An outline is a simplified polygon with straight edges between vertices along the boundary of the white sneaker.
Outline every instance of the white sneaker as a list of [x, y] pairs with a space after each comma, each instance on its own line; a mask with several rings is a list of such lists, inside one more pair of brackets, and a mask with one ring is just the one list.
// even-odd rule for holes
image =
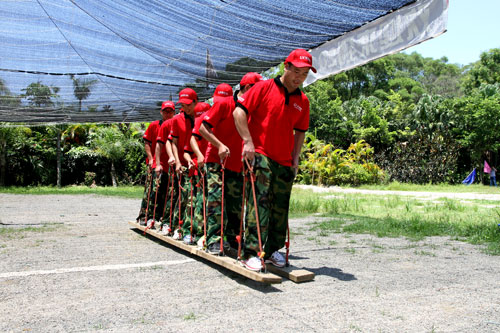
[[200, 248], [204, 248], [205, 244], [205, 236], [203, 236], [198, 240], [197, 245]]
[[165, 236], [169, 235], [169, 226], [170, 225], [167, 224], [163, 225], [161, 232], [161, 234]]
[[149, 229], [151, 228], [156, 224], [154, 220], [153, 219], [149, 219], [147, 222], [147, 228]]
[[265, 260], [265, 263], [270, 263], [277, 267], [284, 267], [286, 262], [285, 263], [285, 259], [282, 254], [277, 251], [275, 251], [269, 258]]
[[193, 237], [190, 235], [186, 235], [185, 237], [184, 235], [183, 242], [186, 244], [190, 245], [194, 243], [194, 237]]
[[262, 262], [260, 258], [253, 256], [246, 260], [242, 261], [242, 265], [246, 268], [253, 271], [260, 271], [262, 268]]
[[173, 239], [176, 240], [182, 240], [182, 236], [180, 232], [179, 233], [179, 229], [176, 229], [173, 235]]

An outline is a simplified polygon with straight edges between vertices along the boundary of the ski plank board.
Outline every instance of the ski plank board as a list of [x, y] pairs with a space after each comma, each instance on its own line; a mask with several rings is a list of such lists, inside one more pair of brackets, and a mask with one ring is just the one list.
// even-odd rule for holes
[[[277, 275], [288, 279], [296, 283], [311, 281], [314, 279], [315, 275], [313, 272], [291, 265], [281, 268], [275, 266], [271, 264], [266, 264], [266, 270]], [[228, 255], [234, 258], [238, 257], [237, 256], [237, 251], [234, 249], [229, 249]]]
[[162, 235], [155, 230], [149, 229], [135, 222], [130, 221], [129, 224], [132, 228], [138, 229], [154, 237], [194, 255], [198, 256], [248, 278], [261, 283], [274, 284], [282, 282], [282, 278], [275, 274], [268, 272], [257, 272], [251, 271], [241, 266], [236, 259], [228, 256], [219, 256], [210, 254], [199, 248], [195, 245], [190, 245], [186, 244], [181, 241], [174, 240], [172, 237]]
[[280, 276], [291, 280], [292, 281], [297, 283], [311, 281], [314, 279], [315, 275], [313, 272], [303, 269], [290, 265], [287, 267], [280, 268], [275, 266], [271, 264], [266, 264], [266, 269], [270, 272]]

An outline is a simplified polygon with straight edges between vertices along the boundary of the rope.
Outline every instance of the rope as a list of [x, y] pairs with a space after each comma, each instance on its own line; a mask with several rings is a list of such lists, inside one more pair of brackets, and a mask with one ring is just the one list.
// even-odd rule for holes
[[164, 226], [163, 219], [164, 219], [167, 206], [168, 196], [170, 185], [170, 172], [171, 174], [170, 165], [167, 170], [167, 187], [165, 195], [164, 207], [162, 215], [162, 223], [161, 230], [163, 230], [163, 224]]
[[[147, 198], [146, 210], [145, 215], [145, 220], [146, 226], [147, 228], [148, 215], [149, 206], [150, 202], [150, 194], [152, 186], [152, 172], [151, 167], [148, 166], [148, 180], [150, 185], [149, 186]], [[144, 234], [145, 235], [147, 229], [145, 229]]]
[[190, 177], [190, 194], [191, 198], [190, 213], [190, 218], [191, 222], [190, 227], [190, 231], [191, 241], [193, 237], [193, 190], [192, 177]]
[[171, 178], [170, 200], [170, 204], [169, 221], [169, 228], [168, 233], [170, 234], [172, 231], [172, 223], [173, 205], [173, 198], [175, 186], [174, 182], [175, 174], [173, 166], [171, 166], [172, 171], [170, 176]]
[[202, 195], [203, 213], [203, 218], [204, 236], [203, 247], [205, 247], [206, 239], [206, 207], [205, 188], [205, 174], [202, 169], [199, 171], [200, 177], [200, 179], [196, 185], [196, 187], [200, 188], [200, 186], [202, 191], [203, 191]]
[[147, 224], [145, 230], [144, 229], [144, 234], [146, 234], [146, 231], [149, 229], [153, 228], [155, 224], [155, 217], [157, 205], [157, 200], [159, 189], [161, 182], [161, 173], [160, 173], [156, 176], [155, 189], [155, 198], [153, 216], [151, 225], [148, 225], [147, 222], [145, 223]]
[[265, 253], [262, 248], [262, 244], [260, 228], [260, 222], [258, 212], [258, 204], [256, 196], [255, 187], [255, 181], [256, 177], [252, 167], [251, 167], [249, 162], [247, 158], [245, 156], [245, 162], [248, 168], [250, 175], [250, 179], [252, 190], [254, 202], [255, 209], [255, 213], [257, 225], [257, 229], [259, 245], [259, 250], [258, 257], [261, 259], [262, 263], [262, 267], [265, 267], [264, 259]]
[[238, 243], [238, 252], [237, 256], [238, 260], [241, 260], [242, 239], [243, 227], [243, 223], [245, 216], [244, 212], [245, 212], [246, 189], [247, 174], [247, 170], [243, 169], [243, 181], [242, 202], [241, 210], [240, 227], [239, 234], [236, 238], [236, 239]]
[[220, 239], [220, 255], [224, 254], [223, 248], [224, 234], [223, 228], [224, 230], [224, 192], [225, 168], [225, 164], [227, 160], [227, 156], [221, 161], [222, 183], [222, 187], [221, 185], [222, 190], [221, 199], [221, 214]]
[[183, 222], [181, 214], [182, 214], [181, 204], [182, 198], [182, 191], [185, 190], [182, 186], [181, 183], [182, 177], [182, 173], [179, 173], [178, 176], [178, 180], [179, 194], [178, 201], [179, 205], [178, 214], [179, 223], [178, 228], [179, 233], [182, 235], [182, 229], [181, 229]]

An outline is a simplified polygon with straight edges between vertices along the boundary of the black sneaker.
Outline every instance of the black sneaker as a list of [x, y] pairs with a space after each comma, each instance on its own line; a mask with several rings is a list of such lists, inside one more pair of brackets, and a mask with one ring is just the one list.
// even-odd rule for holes
[[209, 254], [219, 254], [221, 252], [220, 249], [220, 241], [219, 243], [218, 241], [211, 244], [209, 244], [207, 249]]

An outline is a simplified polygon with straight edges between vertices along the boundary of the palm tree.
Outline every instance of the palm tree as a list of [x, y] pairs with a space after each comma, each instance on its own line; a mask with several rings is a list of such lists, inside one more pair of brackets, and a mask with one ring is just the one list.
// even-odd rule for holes
[[75, 78], [74, 74], [71, 74], [70, 76], [73, 82], [74, 92], [74, 96], [78, 99], [79, 103], [79, 110], [81, 113], [82, 107], [82, 100], [86, 99], [90, 96], [91, 92], [91, 87], [98, 82], [98, 80], [82, 79]]

